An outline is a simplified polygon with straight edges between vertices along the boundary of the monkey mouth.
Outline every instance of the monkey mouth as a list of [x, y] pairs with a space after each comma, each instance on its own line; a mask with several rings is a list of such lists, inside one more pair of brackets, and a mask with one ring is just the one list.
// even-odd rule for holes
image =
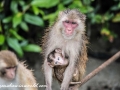
[[68, 30], [65, 30], [67, 36], [68, 34], [68, 36], [72, 35], [73, 31], [74, 30], [66, 29]]

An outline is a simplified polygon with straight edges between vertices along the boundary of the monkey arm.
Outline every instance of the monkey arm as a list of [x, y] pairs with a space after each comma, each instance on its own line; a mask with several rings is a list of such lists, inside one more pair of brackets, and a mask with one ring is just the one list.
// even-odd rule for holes
[[46, 90], [53, 90], [51, 89], [52, 83], [52, 69], [48, 64], [47, 60], [46, 58], [43, 65], [45, 77], [46, 85], [47, 85]]
[[73, 58], [71, 56], [70, 62], [65, 71], [63, 81], [61, 85], [61, 90], [68, 90], [69, 85], [71, 80], [72, 79], [75, 68], [75, 63]]

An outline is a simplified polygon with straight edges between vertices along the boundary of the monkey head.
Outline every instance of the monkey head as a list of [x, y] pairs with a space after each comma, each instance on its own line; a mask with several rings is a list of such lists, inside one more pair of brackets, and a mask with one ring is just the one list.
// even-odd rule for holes
[[0, 52], [0, 78], [2, 78], [6, 80], [13, 80], [15, 78], [16, 74], [17, 67], [18, 63], [17, 58], [15, 54], [9, 51], [5, 50], [1, 51]]
[[58, 48], [56, 49], [49, 54], [47, 60], [48, 60], [48, 64], [52, 67], [60, 65], [67, 65], [68, 64], [68, 60], [64, 59], [64, 57], [63, 57], [61, 49]]
[[68, 10], [62, 11], [60, 12], [58, 18], [57, 22], [58, 21], [56, 24], [58, 24], [55, 26], [59, 27], [58, 31], [59, 29], [65, 39], [71, 39], [75, 37], [76, 36], [78, 35], [76, 34], [82, 33], [84, 31], [85, 25], [84, 26], [85, 22], [84, 24], [86, 17], [86, 16], [78, 11], [79, 10], [74, 9], [76, 10], [72, 9], [74, 10], [66, 9]]

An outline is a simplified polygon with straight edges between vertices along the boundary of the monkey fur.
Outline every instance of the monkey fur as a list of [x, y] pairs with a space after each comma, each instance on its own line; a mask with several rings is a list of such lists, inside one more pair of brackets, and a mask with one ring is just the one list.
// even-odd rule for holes
[[[59, 13], [57, 20], [54, 24], [54, 25], [50, 27], [47, 29], [46, 30], [45, 34], [43, 38], [42, 45], [44, 61], [43, 67], [45, 74], [46, 82], [49, 83], [48, 90], [52, 90], [51, 87], [51, 83], [50, 83], [52, 79], [50, 74], [53, 73], [53, 75], [61, 84], [61, 90], [67, 90], [70, 85], [70, 83], [68, 87], [68, 83], [73, 82], [80, 82], [85, 72], [86, 66], [86, 62], [88, 61], [87, 54], [87, 49], [88, 39], [86, 35], [85, 34], [85, 15], [84, 15], [77, 10], [75, 9], [70, 10], [70, 8]], [[59, 66], [51, 68], [46, 64], [47, 62], [47, 60], [46, 60], [48, 56], [52, 51], [56, 49], [56, 48], [60, 48], [64, 53], [65, 57], [68, 57], [69, 63], [69, 65], [65, 67]], [[78, 21], [79, 21], [78, 27], [74, 33], [69, 37], [66, 35], [65, 34], [64, 29], [63, 27], [65, 26], [61, 25], [61, 24], [66, 17], [70, 20], [74, 19]], [[75, 68], [77, 68], [77, 76], [76, 74], [74, 78], [73, 76], [75, 72]], [[67, 23], [69, 23], [69, 22], [68, 22], [64, 21]], [[72, 31], [68, 31], [66, 32], [70, 32]], [[76, 86], [79, 87], [79, 85]], [[48, 70], [49, 72], [46, 71]], [[76, 90], [78, 89], [73, 89]], [[71, 23], [72, 23], [71, 21], [70, 22]], [[52, 69], [52, 73], [51, 71]], [[69, 77], [68, 75], [69, 73]], [[68, 34], [69, 36], [69, 33]]]
[[[23, 63], [25, 62], [22, 62], [18, 61], [17, 56], [12, 52], [8, 50], [4, 50], [0, 51], [0, 85], [10, 85], [12, 83], [14, 85], [32, 85], [36, 84], [36, 81], [33, 74], [31, 70], [27, 69], [27, 66]], [[37, 87], [3, 87], [0, 89], [5, 90], [38, 90]], [[8, 78], [4, 75], [6, 75], [6, 73], [4, 69], [6, 69], [7, 69], [8, 72], [8, 68], [9, 69], [11, 68], [16, 68], [15, 73], [14, 71], [15, 75], [11, 80], [7, 80], [6, 78]], [[3, 69], [4, 70], [4, 74], [3, 71]]]

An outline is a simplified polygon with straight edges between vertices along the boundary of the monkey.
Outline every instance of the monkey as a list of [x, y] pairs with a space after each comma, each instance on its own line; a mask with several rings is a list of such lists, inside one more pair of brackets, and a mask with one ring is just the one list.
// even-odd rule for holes
[[[88, 60], [87, 53], [87, 49], [88, 39], [85, 32], [85, 24], [86, 16], [79, 11], [80, 10], [72, 9], [65, 9], [67, 10], [60, 11], [55, 23], [50, 27], [49, 26], [47, 30], [46, 28], [45, 34], [43, 37], [42, 45], [44, 62], [43, 65], [44, 74], [45, 78], [46, 86], [47, 84], [46, 90], [52, 90], [52, 85], [53, 73], [58, 81], [61, 81], [61, 85], [60, 90], [78, 90], [79, 86], [79, 84], [78, 84], [71, 86], [70, 83], [72, 81], [77, 82], [81, 80], [82, 79], [86, 69], [86, 64]], [[68, 66], [64, 67], [58, 66], [53, 68], [48, 65], [47, 57], [52, 51], [56, 49], [56, 48], [60, 48], [63, 52], [63, 54], [66, 58], [67, 55], [69, 57], [68, 60], [69, 63]], [[74, 81], [73, 76], [75, 69], [76, 67], [78, 71], [78, 72]], [[64, 72], [64, 76], [63, 74]], [[61, 75], [63, 76], [60, 76]]]
[[61, 49], [57, 48], [49, 54], [47, 58], [48, 64], [52, 67], [61, 65], [62, 66], [67, 66], [68, 64], [68, 60], [65, 58], [64, 57], [62, 54], [62, 53]]
[[0, 85], [6, 85], [6, 86], [11, 84], [15, 86], [11, 87], [1, 87], [2, 90], [37, 90], [37, 86], [32, 86], [36, 84], [36, 81], [31, 70], [27, 69], [26, 64], [25, 66], [24, 62], [22, 62], [18, 61], [17, 56], [11, 51], [7, 50], [4, 50], [0, 51]]
[[[57, 48], [49, 54], [47, 59], [48, 61], [48, 66], [49, 64], [52, 68], [53, 67], [59, 66], [66, 67], [69, 63], [67, 59], [68, 57], [65, 58], [63, 57], [61, 49]], [[74, 74], [73, 73], [73, 78], [75, 78], [78, 72], [77, 68], [76, 67]], [[73, 81], [72, 83], [74, 83]], [[63, 75], [64, 75], [64, 74], [63, 73]]]

